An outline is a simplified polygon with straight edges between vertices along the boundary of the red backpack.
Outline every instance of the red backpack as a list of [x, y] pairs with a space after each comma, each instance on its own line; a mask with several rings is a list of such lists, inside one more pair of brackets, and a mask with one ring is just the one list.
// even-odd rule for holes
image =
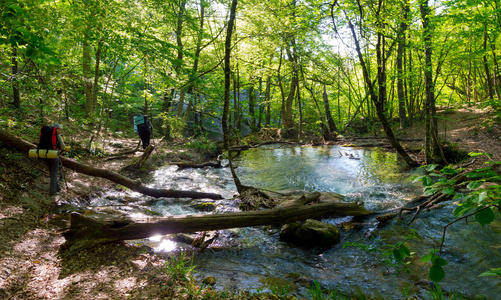
[[39, 143], [37, 148], [40, 149], [56, 149], [57, 143], [57, 128], [53, 126], [51, 126], [43, 125], [40, 131], [40, 136]]

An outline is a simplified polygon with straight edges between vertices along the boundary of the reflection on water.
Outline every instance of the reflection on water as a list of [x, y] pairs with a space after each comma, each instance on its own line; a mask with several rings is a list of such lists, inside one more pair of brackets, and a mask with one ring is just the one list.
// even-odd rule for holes
[[327, 146], [319, 147], [299, 147], [279, 149], [252, 149], [243, 153], [239, 161], [238, 175], [249, 180], [251, 185], [262, 187], [274, 190], [295, 189], [310, 191], [329, 191], [344, 194], [365, 186], [399, 182], [406, 180], [407, 174], [400, 173], [396, 154], [386, 152]]
[[309, 191], [334, 192], [364, 201], [368, 209], [379, 210], [400, 206], [402, 200], [413, 196], [420, 191], [417, 186], [411, 184], [410, 178], [413, 173], [418, 173], [422, 170], [405, 170], [405, 163], [401, 163], [395, 153], [362, 149], [346, 148], [334, 146], [321, 146], [317, 147], [301, 147], [254, 149], [245, 152], [236, 159], [237, 169], [237, 175], [247, 185], [276, 191], [281, 190], [293, 189]]
[[[410, 264], [410, 274], [398, 273], [391, 267], [389, 276], [380, 257], [353, 247], [341, 248], [344, 242], [371, 244], [368, 233], [391, 244], [402, 241], [412, 232], [407, 223], [410, 217], [405, 220], [396, 219], [383, 229], [376, 229], [373, 222], [368, 222], [359, 230], [341, 230], [341, 243], [326, 251], [298, 247], [279, 240], [279, 227], [257, 227], [222, 230], [215, 245], [194, 256], [193, 264], [197, 266], [195, 275], [198, 279], [213, 275], [217, 279], [216, 289], [225, 289], [269, 290], [271, 282], [288, 283], [291, 291], [307, 297], [305, 285], [296, 284], [288, 275], [295, 273], [311, 281], [316, 280], [322, 287], [354, 292], [358, 286], [367, 294], [382, 295], [387, 299], [402, 299], [406, 288], [419, 299], [426, 298], [429, 285], [426, 281], [429, 267], [420, 262], [420, 257], [428, 253], [429, 249], [438, 247], [443, 227], [453, 220], [452, 207], [420, 214], [412, 225], [424, 239], [405, 241], [410, 250], [417, 253]], [[409, 179], [412, 175], [419, 174], [420, 169], [407, 170], [394, 153], [330, 146], [302, 147], [251, 149], [235, 159], [236, 172], [243, 184], [269, 190], [297, 190], [328, 192], [334, 192], [345, 195], [347, 201], [364, 201], [366, 208], [376, 211], [397, 207], [421, 192], [419, 186], [412, 185]], [[464, 225], [459, 223], [450, 227], [445, 244], [445, 257], [450, 263], [444, 268], [448, 277], [441, 283], [443, 290], [461, 291], [471, 295], [484, 295], [494, 300], [501, 291], [500, 280], [492, 277], [476, 277], [481, 273], [501, 265], [499, 236], [501, 225], [497, 224], [482, 227], [477, 224]], [[177, 171], [176, 167], [168, 166], [155, 172], [151, 186], [157, 188], [200, 191], [221, 194], [227, 200], [215, 201], [218, 213], [238, 210], [237, 204], [231, 200], [236, 191], [229, 169], [188, 169]], [[131, 215], [140, 215], [146, 209], [165, 216], [201, 213], [191, 207], [189, 199], [154, 199], [134, 193], [103, 196], [93, 200], [93, 205], [113, 205]], [[174, 243], [166, 237], [153, 237], [143, 242], [158, 251], [165, 252], [189, 248], [189, 246]], [[329, 218], [322, 221], [338, 225], [352, 218]], [[135, 202], [123, 203], [123, 197], [135, 198]]]

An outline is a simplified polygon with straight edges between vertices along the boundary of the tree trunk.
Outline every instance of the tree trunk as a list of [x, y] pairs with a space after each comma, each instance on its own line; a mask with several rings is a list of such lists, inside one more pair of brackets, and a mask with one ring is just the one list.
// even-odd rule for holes
[[[396, 150], [399, 155], [408, 165], [413, 166], [419, 166], [419, 163], [413, 160], [404, 149], [397, 140], [394, 135], [390, 125], [385, 115], [384, 108], [384, 99], [379, 99], [375, 92], [374, 86], [370, 79], [366, 62], [361, 51], [360, 44], [355, 31], [355, 27], [349, 18], [347, 21], [353, 38], [355, 43], [356, 52], [360, 62], [365, 82], [368, 88], [370, 97], [373, 103], [376, 107], [376, 112], [385, 132], [388, 139], [393, 148]], [[379, 65], [378, 67], [378, 73], [383, 71]], [[378, 74], [378, 79], [380, 78], [381, 74]], [[381, 52], [381, 49], [377, 50]]]
[[20, 95], [18, 83], [18, 62], [17, 47], [15, 46], [11, 46], [12, 53], [11, 66], [12, 79], [13, 101], [13, 106], [16, 108], [20, 108]]
[[324, 83], [323, 88], [323, 100], [326, 118], [327, 120], [327, 124], [329, 129], [329, 133], [338, 131], [334, 121], [332, 117], [332, 114], [330, 109], [330, 105], [328, 100], [328, 96], [326, 91], [326, 87]]
[[[169, 115], [170, 110], [175, 93], [175, 89], [171, 88], [170, 90], [166, 90], [164, 93], [163, 98], [162, 111], [165, 115]], [[164, 119], [164, 121], [163, 119], [165, 129], [164, 127], [165, 133], [164, 131], [164, 136], [166, 140], [170, 140], [171, 138], [171, 129], [169, 121]]]
[[297, 87], [297, 99], [299, 115], [299, 125], [298, 136], [298, 140], [301, 140], [302, 136], [303, 124], [303, 118], [302, 103], [300, 93], [300, 86], [298, 82]]
[[196, 85], [195, 81], [197, 77], [198, 67], [200, 58], [200, 54], [202, 50], [202, 43], [204, 30], [205, 10], [206, 5], [204, 0], [202, 0], [199, 5], [200, 9], [200, 16], [199, 14], [200, 22], [199, 29], [197, 33], [197, 37], [196, 48], [194, 57], [194, 61], [192, 70], [190, 74], [190, 83], [188, 87], [187, 92], [189, 99], [187, 109], [184, 115], [183, 122], [185, 125], [193, 109], [196, 98], [193, 94], [193, 90]]
[[249, 88], [249, 92], [248, 90], [249, 96], [249, 113], [251, 120], [251, 129], [252, 131], [256, 131], [256, 125], [255, 106], [255, 96], [256, 92], [255, 91], [253, 83]]
[[85, 108], [85, 112], [87, 118], [93, 114], [92, 108], [93, 96], [92, 81], [91, 79], [92, 75], [91, 66], [91, 48], [89, 42], [90, 36], [86, 33], [84, 37], [83, 46], [82, 44], [83, 50], [83, 61], [82, 65], [83, 71], [83, 78], [85, 90], [86, 103]]
[[192, 233], [200, 231], [217, 230], [267, 225], [279, 225], [312, 218], [335, 215], [340, 216], [366, 216], [374, 212], [364, 209], [362, 205], [351, 203], [334, 202], [305, 205], [320, 198], [320, 193], [316, 192], [297, 199], [294, 204], [277, 208], [246, 212], [199, 215], [176, 216], [155, 218], [148, 218], [144, 220], [116, 220], [98, 221], [94, 219], [85, 217], [74, 212], [71, 217], [71, 228], [63, 234], [66, 239], [66, 246], [69, 250], [68, 254], [71, 255], [81, 250], [105, 243], [146, 238], [155, 235], [162, 235], [178, 233]]
[[433, 80], [432, 67], [432, 38], [431, 36], [432, 32], [429, 21], [431, 11], [428, 5], [428, 0], [425, 0], [420, 3], [420, 8], [423, 30], [424, 51], [425, 59], [424, 73], [425, 83], [425, 128], [426, 132], [425, 139], [425, 163], [428, 164], [432, 163], [436, 150], [439, 149], [438, 142], [434, 137], [438, 136], [436, 129], [434, 117], [435, 105]]
[[265, 97], [266, 116], [265, 117], [265, 127], [271, 127], [271, 80], [271, 75], [268, 75], [266, 80]]
[[407, 17], [409, 10], [409, 3], [405, 2], [404, 6], [402, 9], [403, 13], [402, 18], [403, 18], [400, 24], [398, 40], [397, 56], [396, 60], [397, 66], [397, 88], [398, 102], [399, 112], [400, 128], [403, 129], [409, 127], [409, 123], [406, 110], [405, 92], [404, 89], [405, 83], [403, 66], [403, 62], [405, 55], [405, 39], [407, 28]]
[[483, 45], [483, 49], [484, 53], [482, 59], [483, 57], [483, 61], [486, 77], [486, 83], [489, 96], [489, 99], [494, 99], [494, 89], [492, 83], [491, 74], [489, 68], [487, 56], [488, 51], [487, 48], [488, 35], [487, 32], [487, 25], [488, 24], [484, 23], [484, 28]]
[[231, 38], [233, 30], [236, 11], [238, 0], [232, 0], [230, 11], [230, 18], [228, 23], [227, 32], [225, 43], [224, 71], [225, 79], [224, 88], [224, 103], [223, 110], [222, 123], [224, 139], [224, 149], [229, 149], [229, 138], [230, 138], [228, 125], [229, 105], [229, 101], [231, 82], [231, 68], [230, 64], [231, 44]]
[[[77, 172], [96, 177], [104, 178], [126, 187], [132, 190], [152, 197], [183, 198], [188, 198], [199, 199], [203, 198], [216, 199], [223, 199], [221, 195], [210, 193], [186, 191], [181, 191], [161, 189], [154, 189], [141, 185], [139, 181], [135, 181], [110, 170], [101, 169], [78, 163], [76, 160], [62, 156], [60, 156], [62, 165]], [[0, 141], [15, 147], [24, 153], [28, 153], [30, 149], [36, 148], [36, 145], [33, 144], [0, 130]]]
[[286, 99], [285, 104], [285, 109], [283, 117], [283, 127], [286, 129], [291, 129], [294, 127], [293, 112], [293, 102], [297, 87], [299, 79], [298, 80], [297, 60], [295, 56], [295, 43], [293, 39], [291, 47], [293, 48], [292, 53], [288, 48], [286, 49], [287, 55], [289, 60], [292, 65], [292, 76], [289, 93]]
[[100, 64], [102, 49], [103, 44], [103, 40], [102, 39], [98, 41], [98, 43], [97, 50], [95, 54], [95, 63], [94, 78], [93, 87], [92, 98], [91, 109], [91, 113], [92, 115], [95, 111], [97, 107], [97, 100], [99, 88], [99, 82]]

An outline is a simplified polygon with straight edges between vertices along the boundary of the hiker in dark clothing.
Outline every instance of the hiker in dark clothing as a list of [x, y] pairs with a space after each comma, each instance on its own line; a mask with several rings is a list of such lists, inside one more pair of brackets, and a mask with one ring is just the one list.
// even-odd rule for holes
[[144, 119], [143, 123], [136, 125], [138, 134], [142, 141], [142, 145], [143, 149], [146, 149], [150, 144], [150, 140], [153, 129], [151, 124], [145, 115], [144, 117], [143, 115]]
[[[55, 195], [59, 194], [60, 188], [58, 181], [58, 176], [60, 161], [59, 154], [56, 158], [50, 159], [46, 159], [46, 164], [48, 167], [50, 175], [49, 194], [51, 195]], [[61, 134], [62, 127], [58, 124], [51, 125], [56, 129], [56, 144], [54, 149], [59, 150], [64, 150], [66, 146], [65, 145], [63, 140]]]

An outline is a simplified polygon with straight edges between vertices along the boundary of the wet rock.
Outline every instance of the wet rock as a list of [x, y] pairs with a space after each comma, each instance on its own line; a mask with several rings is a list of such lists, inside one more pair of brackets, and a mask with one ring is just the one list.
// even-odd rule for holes
[[197, 210], [207, 212], [214, 211], [216, 207], [216, 205], [212, 202], [201, 202], [197, 203], [194, 203], [189, 206]]
[[81, 181], [77, 180], [71, 180], [73, 181], [69, 182], [70, 187], [76, 194], [81, 195], [86, 195], [91, 193], [92, 191], [92, 189], [87, 185]]
[[210, 276], [207, 277], [202, 280], [203, 285], [204, 284], [214, 286], [216, 283], [216, 279], [214, 277]]
[[282, 226], [280, 233], [280, 238], [285, 241], [307, 246], [314, 247], [318, 246], [324, 248], [329, 248], [337, 244], [340, 240], [339, 230], [336, 226], [311, 219], [309, 219], [302, 223], [293, 223]]
[[180, 233], [182, 234], [175, 234], [170, 236], [171, 239], [176, 242], [191, 245], [195, 239], [195, 238], [193, 235], [185, 234]]

